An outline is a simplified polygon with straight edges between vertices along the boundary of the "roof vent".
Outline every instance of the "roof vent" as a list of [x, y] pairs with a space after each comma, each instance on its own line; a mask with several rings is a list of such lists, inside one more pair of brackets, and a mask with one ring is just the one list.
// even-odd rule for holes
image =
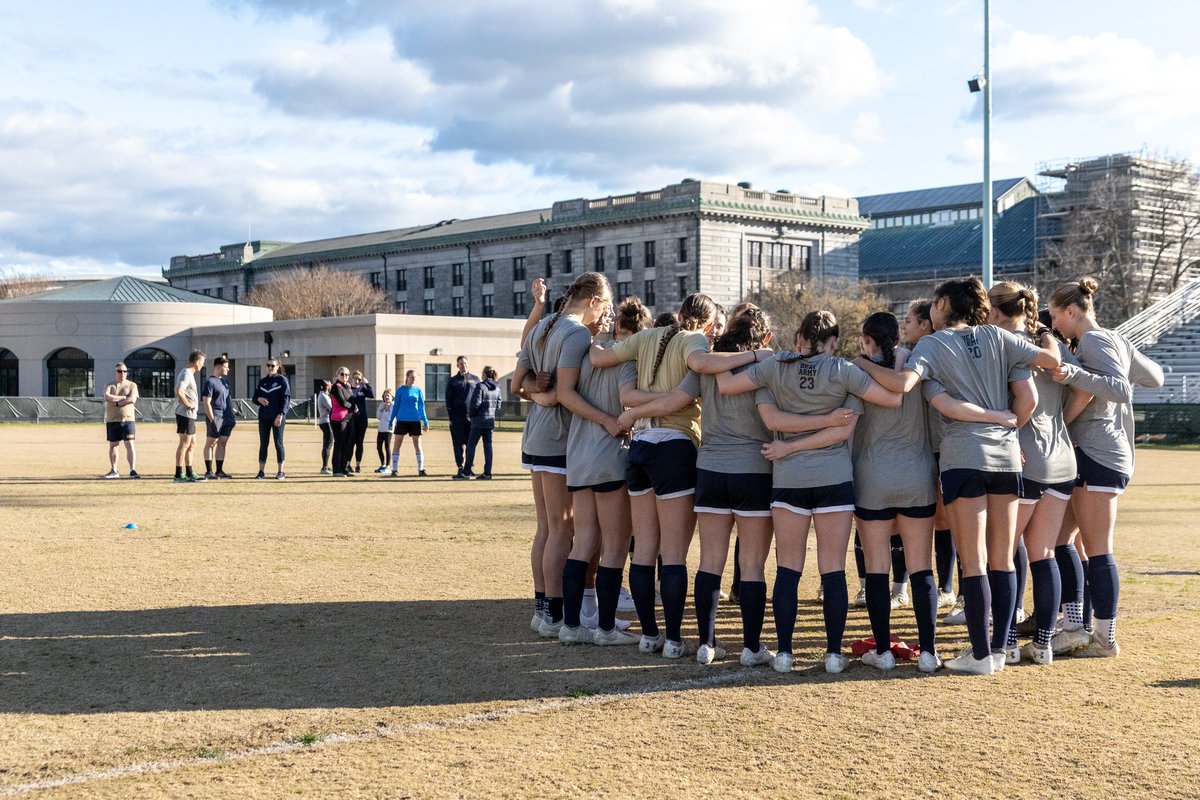
[[751, 182], [747, 181], [742, 182], [736, 183], [738, 187], [745, 190], [749, 190], [753, 188]]

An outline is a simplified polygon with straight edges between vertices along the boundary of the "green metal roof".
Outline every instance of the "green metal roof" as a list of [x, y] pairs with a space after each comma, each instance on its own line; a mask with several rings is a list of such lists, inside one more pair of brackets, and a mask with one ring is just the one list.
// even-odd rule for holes
[[223, 300], [130, 276], [122, 276], [48, 291], [4, 301], [9, 303], [22, 302], [56, 303], [83, 302], [125, 304], [150, 303], [227, 303]]

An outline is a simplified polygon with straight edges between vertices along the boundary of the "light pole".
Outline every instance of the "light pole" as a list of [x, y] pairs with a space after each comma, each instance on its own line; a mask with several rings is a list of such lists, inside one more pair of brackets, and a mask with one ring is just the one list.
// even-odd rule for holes
[[982, 220], [982, 244], [981, 263], [982, 281], [985, 289], [990, 289], [993, 283], [993, 207], [990, 157], [991, 135], [991, 99], [990, 52], [990, 0], [983, 0], [984, 21], [983, 66], [979, 74], [967, 82], [971, 93], [983, 91], [983, 145]]

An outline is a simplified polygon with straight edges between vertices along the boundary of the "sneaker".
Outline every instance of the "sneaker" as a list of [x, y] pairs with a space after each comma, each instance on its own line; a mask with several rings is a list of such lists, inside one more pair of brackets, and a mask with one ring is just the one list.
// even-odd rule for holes
[[890, 606], [893, 611], [899, 608], [906, 608], [912, 605], [910, 595], [907, 588], [900, 592], [892, 593], [890, 599]]
[[827, 653], [824, 662], [825, 672], [831, 674], [837, 674], [845, 671], [849, 664], [849, 658], [840, 653]]
[[178, 475], [173, 477], [172, 482], [177, 484], [184, 483], [188, 483], [189, 481], [187, 477], [182, 475]]
[[573, 627], [564, 624], [559, 627], [557, 636], [560, 642], [565, 645], [586, 644], [591, 644], [593, 641], [593, 631], [581, 625]]
[[772, 660], [772, 667], [777, 672], [785, 674], [792, 671], [794, 657], [792, 653], [781, 651], [774, 656]]
[[697, 648], [696, 655], [696, 662], [702, 665], [709, 665], [715, 660], [720, 660], [724, 659], [726, 655], [726, 651], [718, 645], [711, 646], [707, 644], [702, 644]]
[[374, 471], [377, 474], [386, 474], [390, 472], [390, 467], [382, 466]]
[[1053, 662], [1053, 650], [1049, 647], [1041, 648], [1033, 642], [1029, 642], [1021, 648], [1020, 652], [1023, 659], [1035, 664], [1044, 665], [1051, 665]]
[[1015, 665], [1021, 662], [1022, 649], [1014, 644], [1013, 646], [1006, 647], [1005, 652], [1005, 663], [1008, 665]]
[[747, 667], [753, 667], [772, 663], [775, 657], [773, 653], [765, 647], [760, 644], [759, 648], [757, 652], [753, 651], [748, 648], [744, 648], [739, 659], [741, 665]]
[[966, 621], [965, 618], [965, 599], [960, 595], [956, 600], [951, 612], [942, 619], [942, 625], [964, 625]]
[[350, 478], [351, 477], [355, 477], [355, 473], [348, 468], [342, 473], [344, 477]]
[[234, 477], [222, 470], [215, 473], [216, 479], [221, 480], [226, 480], [231, 479]]
[[328, 468], [322, 468], [319, 473], [320, 475], [325, 476], [332, 476], [333, 474], [332, 470]]
[[401, 477], [399, 475], [399, 474], [398, 470], [394, 470], [389, 473], [388, 473], [390, 477], [395, 478]]
[[931, 674], [943, 666], [943, 661], [935, 652], [922, 652], [919, 657], [918, 662], [918, 669], [923, 673]]
[[452, 476], [452, 480], [456, 481], [460, 481], [469, 480], [468, 476], [464, 475], [461, 471]]
[[260, 470], [256, 475], [256, 479], [260, 480], [265, 479], [265, 474], [264, 472]]
[[618, 612], [632, 612], [636, 611], [636, 606], [628, 589], [623, 585], [620, 590], [617, 608]]
[[958, 656], [944, 662], [944, 666], [950, 670], [964, 674], [987, 675], [993, 675], [995, 670], [993, 660], [990, 656], [982, 659], [974, 658], [973, 653], [968, 649]]
[[132, 479], [141, 479], [142, 475], [135, 470], [130, 470], [128, 477]]
[[540, 622], [538, 629], [538, 634], [543, 638], [557, 638], [560, 630], [563, 626], [562, 620], [552, 622], [544, 617]]
[[531, 618], [530, 625], [532, 631], [536, 633], [540, 631], [540, 626], [544, 619], [540, 612], [535, 612]]
[[1090, 644], [1091, 638], [1090, 634], [1083, 628], [1076, 629], [1064, 629], [1053, 635], [1051, 642], [1051, 648], [1054, 655], [1062, 655], [1071, 653], [1085, 648]]
[[597, 629], [592, 632], [592, 643], [597, 646], [614, 646], [633, 645], [639, 643], [639, 637], [614, 628], [612, 631], [604, 631]]
[[212, 472], [206, 472], [203, 477], [206, 480], [215, 480], [217, 476]]
[[663, 657], [667, 659], [675, 660], [691, 654], [695, 652], [695, 646], [688, 640], [682, 639], [679, 643], [668, 640], [665, 641], [662, 650]]
[[286, 474], [282, 471], [278, 471], [275, 477], [276, 480], [283, 480], [286, 478]]
[[[866, 592], [865, 588], [860, 588], [853, 601], [853, 606], [860, 608], [866, 607], [867, 603], [866, 598]], [[821, 599], [819, 595], [819, 599]]]
[[359, 464], [355, 466], [354, 471], [356, 473], [361, 473], [361, 464]]
[[468, 478], [477, 477], [473, 470], [465, 469], [461, 472]]
[[207, 480], [207, 476], [193, 474], [186, 476], [187, 480], [194, 483], [199, 482], [203, 482]]
[[945, 608], [952, 608], [956, 605], [957, 598], [954, 592], [950, 591], [938, 591], [937, 609], [941, 610]]
[[1006, 651], [1000, 651], [996, 652], [992, 652], [990, 656], [993, 663], [993, 673], [997, 673], [1003, 670], [1007, 662], [1007, 655]]
[[862, 655], [861, 660], [865, 664], [886, 672], [895, 669], [896, 663], [894, 655], [890, 649], [879, 655], [876, 650], [872, 649], [867, 651]]
[[[592, 615], [581, 613], [581, 626], [594, 630], [599, 627], [598, 611], [596, 614]], [[627, 620], [617, 618], [615, 621], [615, 629], [622, 631], [627, 630], [632, 624]]]
[[492, 474], [481, 474], [483, 475], [474, 476], [476, 480], [492, 480]]
[[1037, 630], [1037, 623], [1034, 617], [1030, 616], [1018, 622], [1015, 626], [1015, 630], [1019, 636], [1032, 636], [1036, 634]]
[[642, 635], [639, 641], [639, 652], [646, 654], [652, 654], [658, 652], [663, 649], [665, 641], [665, 634], [661, 633], [656, 636], [650, 636]]
[[349, 477], [347, 473], [343, 472], [333, 472], [331, 476], [341, 478]]
[[118, 479], [120, 476], [118, 472], [114, 469], [111, 469], [109, 472], [101, 476], [102, 479]]
[[427, 472], [424, 470], [419, 470], [418, 476], [421, 477], [428, 477]]
[[1110, 646], [1092, 633], [1089, 643], [1084, 647], [1076, 651], [1075, 655], [1084, 657], [1103, 658], [1110, 658], [1119, 656], [1120, 652], [1120, 648], [1119, 643], [1115, 642]]

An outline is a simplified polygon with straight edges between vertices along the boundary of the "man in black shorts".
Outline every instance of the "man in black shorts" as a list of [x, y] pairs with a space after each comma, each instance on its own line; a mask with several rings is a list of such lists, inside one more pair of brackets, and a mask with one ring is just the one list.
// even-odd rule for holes
[[[227, 443], [236, 422], [226, 375], [229, 371], [229, 360], [224, 356], [218, 356], [213, 362], [213, 373], [207, 378], [201, 391], [201, 397], [206, 419], [206, 439], [203, 452], [206, 468], [205, 479], [228, 479], [232, 477], [223, 470]], [[214, 458], [216, 466], [214, 471]]]
[[139, 398], [138, 390], [136, 384], [127, 378], [128, 370], [124, 363], [117, 363], [115, 370], [115, 382], [107, 386], [104, 392], [106, 433], [109, 450], [110, 471], [101, 477], [114, 480], [120, 476], [116, 468], [120, 443], [124, 442], [130, 472], [128, 477], [136, 479], [140, 477], [135, 468], [136, 457], [134, 441], [135, 437], [135, 404]]
[[175, 411], [179, 442], [176, 452], [174, 483], [187, 483], [203, 481], [204, 477], [195, 475], [192, 464], [199, 399], [196, 379], [196, 375], [204, 366], [205, 354], [199, 350], [190, 352], [188, 365], [179, 371], [175, 381], [175, 396], [177, 400]]

